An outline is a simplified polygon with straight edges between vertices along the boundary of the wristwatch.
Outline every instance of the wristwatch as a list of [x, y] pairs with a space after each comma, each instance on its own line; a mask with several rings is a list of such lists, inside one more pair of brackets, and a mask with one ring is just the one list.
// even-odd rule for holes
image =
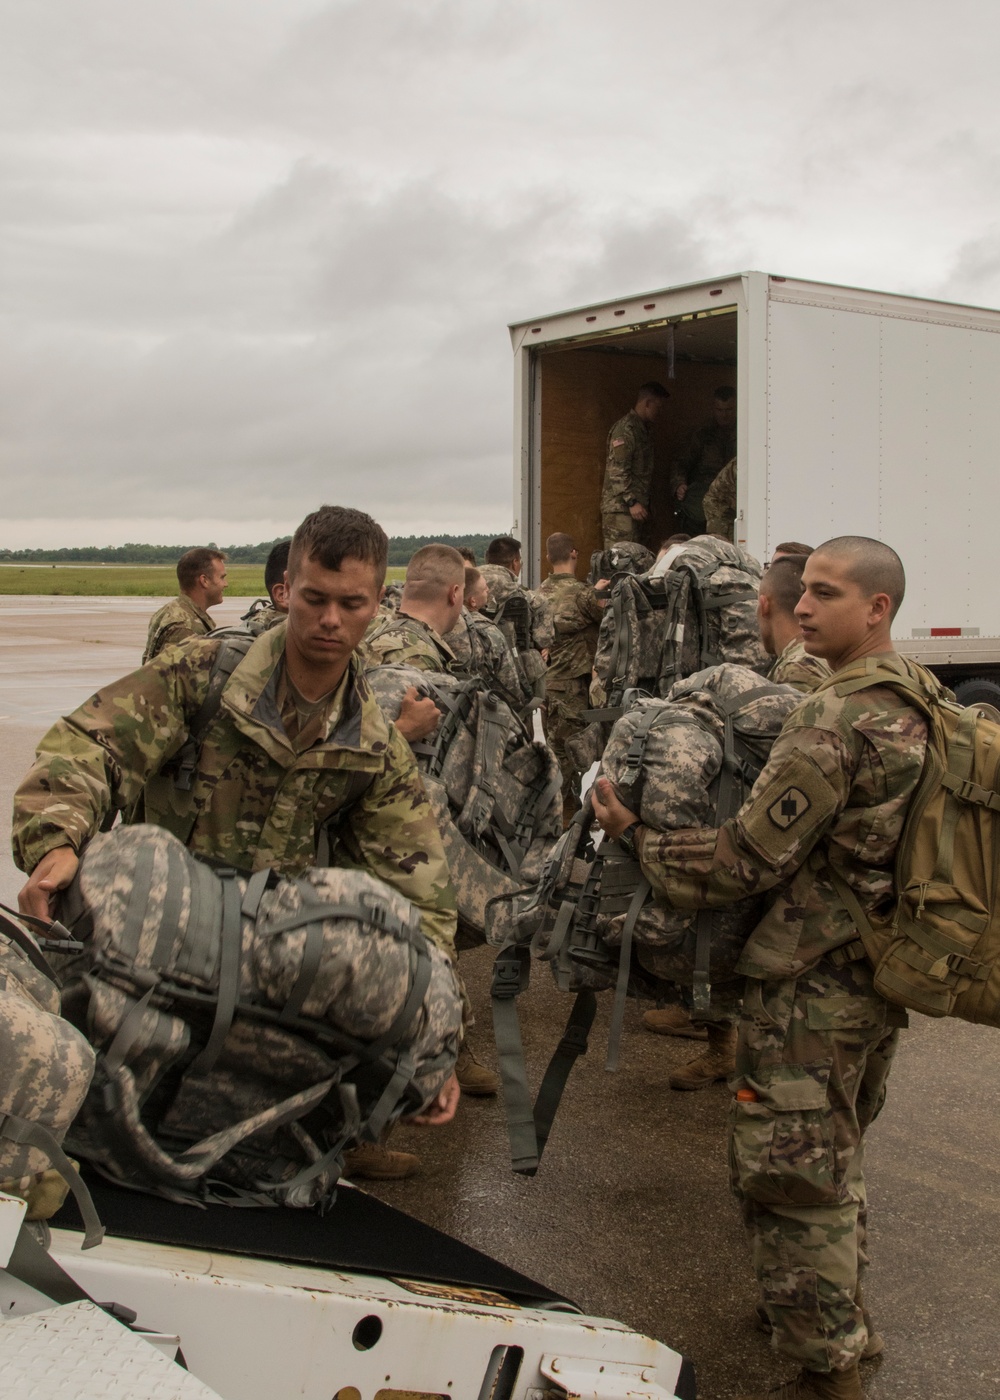
[[635, 842], [635, 838], [641, 824], [638, 820], [631, 823], [617, 838], [618, 844], [631, 858], [638, 860], [639, 856]]

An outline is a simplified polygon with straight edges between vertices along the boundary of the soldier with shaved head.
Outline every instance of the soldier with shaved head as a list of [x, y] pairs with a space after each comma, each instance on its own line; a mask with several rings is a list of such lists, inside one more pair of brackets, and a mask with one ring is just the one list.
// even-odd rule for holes
[[[656, 832], [643, 828], [603, 778], [598, 780], [594, 809], [606, 832], [634, 850], [655, 890], [679, 909], [715, 908], [771, 889], [770, 907], [748, 941], [737, 970], [747, 977], [734, 1076], [730, 1137], [732, 1183], [748, 1231], [764, 1319], [778, 1351], [801, 1367], [798, 1376], [767, 1393], [783, 1400], [861, 1400], [860, 1360], [882, 1349], [864, 1305], [861, 1276], [866, 1265], [866, 1194], [862, 1168], [864, 1134], [882, 1106], [898, 1033], [906, 1015], [877, 995], [850, 902], [869, 916], [893, 902], [895, 856], [910, 802], [924, 768], [928, 722], [911, 697], [947, 695], [932, 675], [894, 650], [890, 628], [906, 587], [901, 560], [878, 540], [848, 535], [830, 540], [804, 559], [801, 594], [793, 608], [807, 655], [827, 661], [833, 674], [791, 713], [747, 802], [721, 829]], [[868, 677], [873, 662], [895, 682], [851, 688]]]
[[757, 609], [758, 623], [765, 650], [776, 659], [768, 673], [768, 680], [793, 686], [804, 693], [811, 693], [830, 675], [827, 661], [806, 652], [795, 610], [803, 591], [802, 578], [806, 560], [805, 555], [779, 558], [765, 571], [760, 585]]
[[465, 585], [465, 561], [456, 549], [443, 544], [430, 544], [418, 550], [410, 559], [398, 613], [376, 619], [365, 638], [369, 665], [394, 664], [435, 671], [452, 670], [456, 661], [455, 655], [443, 640], [444, 634], [452, 630], [462, 611]]

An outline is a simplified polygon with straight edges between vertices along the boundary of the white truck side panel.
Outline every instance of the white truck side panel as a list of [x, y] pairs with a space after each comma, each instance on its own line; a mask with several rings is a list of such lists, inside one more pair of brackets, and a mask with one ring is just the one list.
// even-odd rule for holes
[[814, 543], [841, 533], [871, 534], [894, 546], [908, 565], [907, 597], [893, 631], [902, 640], [934, 628], [962, 628], [965, 635], [1000, 636], [1000, 596], [988, 585], [1000, 500], [997, 446], [1000, 441], [1000, 333], [897, 312], [806, 304], [771, 298], [768, 304], [768, 431], [766, 481], [767, 521], [765, 546], [752, 520], [750, 548], [767, 555], [782, 538]]

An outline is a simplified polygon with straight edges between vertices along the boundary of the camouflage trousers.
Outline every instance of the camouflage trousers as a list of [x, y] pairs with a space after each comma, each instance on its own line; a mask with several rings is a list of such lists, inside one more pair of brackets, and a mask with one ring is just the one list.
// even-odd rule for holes
[[549, 745], [556, 757], [563, 777], [563, 801], [578, 804], [580, 772], [567, 752], [566, 741], [582, 733], [588, 722], [582, 718], [583, 712], [589, 708], [589, 676], [572, 678], [547, 679], [546, 688], [546, 735]]
[[855, 1295], [866, 1264], [867, 1201], [863, 1173], [863, 1135], [881, 1108], [900, 1026], [906, 1019], [874, 992], [868, 961], [841, 962], [834, 953], [795, 980], [768, 982], [747, 980], [733, 1089], [748, 1091], [746, 1100], [734, 1099], [730, 1121], [729, 1148], [733, 1191], [740, 1202], [762, 1298], [773, 1327], [772, 1344], [786, 1356], [815, 1371], [845, 1370], [858, 1359], [868, 1337]]
[[640, 542], [643, 523], [634, 519], [629, 512], [602, 508], [601, 516], [603, 539], [603, 546], [606, 550], [616, 543], [624, 541]]

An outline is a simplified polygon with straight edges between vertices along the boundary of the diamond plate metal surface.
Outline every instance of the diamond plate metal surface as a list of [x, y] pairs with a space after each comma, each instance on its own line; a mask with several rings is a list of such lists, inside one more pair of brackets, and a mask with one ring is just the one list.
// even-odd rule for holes
[[219, 1400], [218, 1395], [91, 1303], [80, 1302], [0, 1322], [0, 1373], [4, 1400]]

